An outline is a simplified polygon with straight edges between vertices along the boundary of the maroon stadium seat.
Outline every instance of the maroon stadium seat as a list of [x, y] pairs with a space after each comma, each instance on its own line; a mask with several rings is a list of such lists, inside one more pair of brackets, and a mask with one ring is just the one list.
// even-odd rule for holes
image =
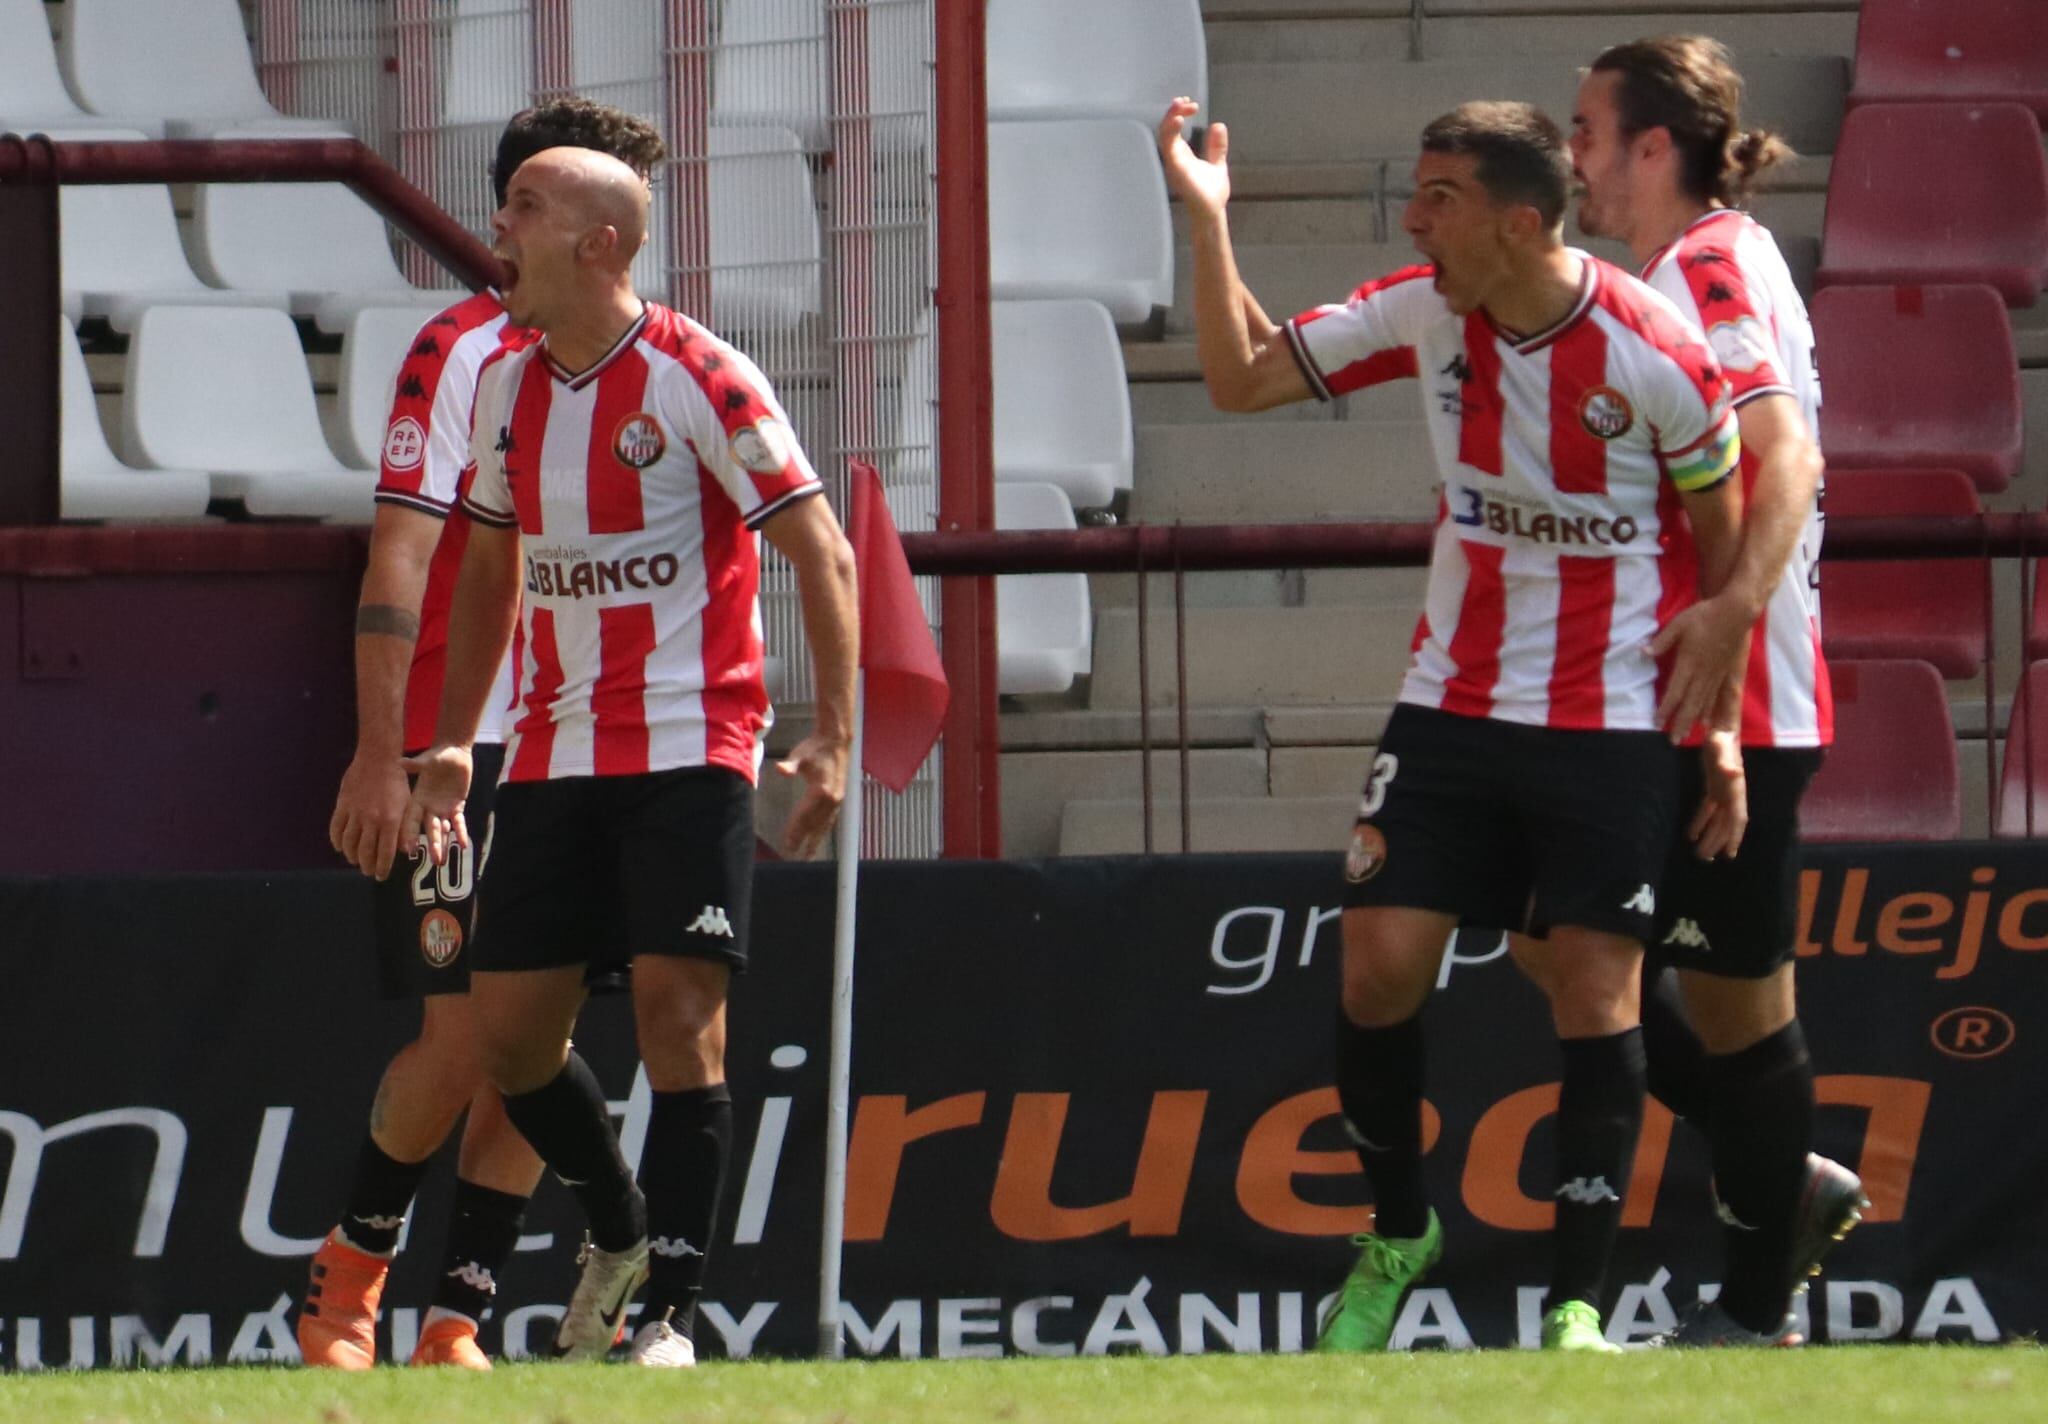
[[2030, 111], [2018, 104], [1870, 104], [1849, 112], [1832, 161], [1817, 284], [1990, 282], [2012, 306], [2033, 306], [2048, 278], [2048, 161], [2044, 159], [2039, 125]]
[[1825, 403], [1820, 422], [1823, 448], [1831, 463], [1842, 468], [1955, 468], [1969, 476], [1980, 491], [2003, 491], [2020, 467], [2023, 444], [2021, 391], [2009, 317], [1995, 291], [1985, 286], [1837, 287], [1818, 293], [1812, 311]]
[[2032, 571], [2033, 583], [2030, 613], [2023, 654], [2029, 663], [2048, 657], [2048, 587], [2044, 587], [2044, 578], [2048, 578], [2048, 558], [2035, 561]]
[[[1828, 564], [1822, 578], [1822, 626], [1826, 652], [1835, 659], [1903, 658], [1929, 661], [1948, 678], [1972, 678], [1981, 670], [1987, 627], [1987, 559], [1838, 561]], [[1968, 478], [1956, 470], [1830, 470], [1826, 474], [1825, 510], [1828, 518], [1976, 515], [1981, 512], [1977, 493]]]
[[[1998, 836], [2023, 836], [2048, 837], [2048, 661], [2032, 661], [2014, 702], [2005, 735], [1997, 832]], [[2031, 825], [2028, 805], [2031, 794]]]
[[2037, 0], [1862, 0], [1857, 36], [1855, 82], [1848, 102], [2015, 101], [2029, 106], [2042, 120], [2048, 120], [2048, 9]]
[[1801, 806], [1802, 833], [1809, 842], [1951, 840], [1959, 834], [1961, 817], [1959, 774], [1954, 733], [1941, 674], [1929, 663], [1904, 660], [1842, 661], [1831, 665], [1835, 704], [1835, 742]]

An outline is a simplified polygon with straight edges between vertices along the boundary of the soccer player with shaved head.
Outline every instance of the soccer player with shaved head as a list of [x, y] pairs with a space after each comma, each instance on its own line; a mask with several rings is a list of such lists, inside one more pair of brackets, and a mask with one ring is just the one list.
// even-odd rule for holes
[[[466, 1110], [450, 1224], [434, 1296], [410, 1362], [489, 1368], [476, 1339], [541, 1167], [483, 1075], [468, 989], [476, 860], [466, 848], [439, 867], [398, 838], [410, 788], [400, 758], [430, 745], [441, 694], [450, 594], [472, 524], [461, 508], [478, 371], [491, 353], [532, 340], [532, 333], [507, 317], [499, 292], [485, 290], [454, 304], [422, 325], [396, 378], [376, 495], [378, 505], [356, 624], [357, 746], [334, 806], [329, 834], [338, 853], [375, 881], [375, 936], [383, 996], [422, 1000], [420, 1034], [393, 1057], [378, 1087], [340, 1221], [316, 1253], [296, 1334], [304, 1362], [316, 1366], [367, 1370], [374, 1362], [378, 1306], [406, 1216], [431, 1159]], [[645, 120], [583, 99], [560, 99], [518, 113], [500, 136], [491, 178], [500, 203], [510, 175], [535, 153], [567, 145], [608, 153], [643, 180], [666, 155], [660, 136]], [[500, 760], [511, 670], [501, 666], [478, 731], [478, 790], [468, 809], [476, 825], [487, 825]]]
[[[1375, 1217], [1317, 1348], [1353, 1352], [1387, 1348], [1404, 1293], [1440, 1259], [1445, 1240], [1423, 1178], [1424, 1007], [1459, 923], [1548, 931], [1546, 988], [1561, 1053], [1552, 1274], [1541, 1334], [1546, 1349], [1606, 1351], [1599, 1311], [1644, 1107], [1644, 1061], [1637, 1013], [1643, 948], [1655, 925], [1656, 887], [1681, 814], [1679, 754], [1667, 732], [1730, 719], [1739, 648], [1697, 656], [1667, 679], [1657, 663], [1677, 607], [1721, 590], [1740, 543], [1739, 435], [1721, 365], [1668, 302], [1632, 277], [1562, 242], [1571, 166], [1557, 125], [1527, 104], [1467, 103], [1426, 127], [1402, 224], [1423, 261], [1279, 324], [1270, 320], [1238, 275], [1227, 230], [1228, 131], [1212, 126], [1205, 158], [1180, 133], [1195, 104], [1178, 100], [1159, 126], [1162, 159], [1190, 218], [1199, 355], [1213, 402], [1239, 412], [1335, 397], [1395, 378], [1416, 379], [1443, 486], [1426, 599], [1408, 672], [1368, 774], [1346, 861], [1336, 1079], [1342, 1112], [1373, 1194]], [[1726, 732], [1714, 739], [1721, 762], [1702, 825], [1712, 849], [1740, 833], [1736, 755]]]
[[[649, 1287], [629, 1358], [649, 1367], [694, 1364], [694, 1317], [730, 1146], [733, 1112], [724, 1069], [728, 980], [747, 966], [755, 785], [768, 718], [758, 604], [759, 534], [792, 562], [816, 675], [816, 724], [777, 769], [804, 784], [784, 837], [791, 854], [806, 856], [822, 841], [846, 792], [857, 629], [852, 553], [767, 381], [747, 357], [691, 319], [635, 295], [629, 269], [647, 231], [647, 188], [624, 163], [583, 149], [553, 148], [525, 161], [493, 222], [509, 319], [540, 333], [532, 343], [488, 356], [479, 380], [465, 508], [474, 524], [452, 601], [444, 693], [433, 747], [411, 764], [418, 773], [403, 839], [425, 836], [437, 864], [472, 843], [464, 809], [474, 781], [473, 747], [499, 660], [518, 623], [514, 702], [496, 813], [482, 859], [472, 985], [483, 1061], [510, 1119], [578, 1198], [590, 1225], [582, 1276], [555, 1337], [558, 1355], [603, 1358], [643, 1281]], [[638, 1046], [653, 1094], [638, 1182], [625, 1164], [597, 1079], [568, 1043], [592, 963], [629, 962]]]

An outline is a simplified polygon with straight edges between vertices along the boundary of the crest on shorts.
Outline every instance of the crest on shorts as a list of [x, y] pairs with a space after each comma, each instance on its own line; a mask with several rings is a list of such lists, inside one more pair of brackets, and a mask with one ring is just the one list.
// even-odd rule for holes
[[435, 908], [422, 918], [419, 931], [420, 947], [423, 958], [430, 967], [437, 969], [445, 968], [454, 961], [461, 951], [464, 936], [461, 922], [445, 909]]
[[1579, 416], [1583, 426], [1589, 433], [1602, 440], [1612, 440], [1626, 433], [1633, 426], [1634, 412], [1626, 396], [1614, 388], [1603, 384], [1591, 387], [1582, 396], [1579, 406]]
[[1384, 834], [1370, 823], [1361, 821], [1355, 825], [1345, 860], [1345, 878], [1351, 883], [1358, 884], [1371, 880], [1383, 869], [1387, 859], [1388, 848]]
[[660, 424], [647, 412], [635, 412], [622, 419], [615, 431], [612, 443], [613, 452], [621, 463], [636, 470], [644, 470], [658, 461], [665, 454], [666, 442]]
[[790, 463], [795, 445], [787, 426], [775, 417], [764, 416], [732, 434], [730, 444], [733, 456], [742, 467], [755, 474], [772, 475], [781, 473]]
[[384, 464], [394, 470], [410, 470], [419, 466], [423, 461], [426, 442], [425, 432], [417, 419], [408, 415], [393, 422], [388, 429], [382, 452]]

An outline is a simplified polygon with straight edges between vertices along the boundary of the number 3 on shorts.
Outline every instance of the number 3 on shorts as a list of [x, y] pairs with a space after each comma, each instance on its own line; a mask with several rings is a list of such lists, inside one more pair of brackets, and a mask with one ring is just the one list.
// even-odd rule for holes
[[1381, 809], [1388, 787], [1398, 772], [1399, 765], [1398, 757], [1393, 754], [1382, 752], [1375, 757], [1364, 790], [1358, 815], [1359, 820], [1369, 819]]

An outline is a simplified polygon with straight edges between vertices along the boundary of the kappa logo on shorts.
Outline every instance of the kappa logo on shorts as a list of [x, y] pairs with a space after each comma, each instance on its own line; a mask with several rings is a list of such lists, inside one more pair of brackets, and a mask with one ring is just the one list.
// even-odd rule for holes
[[462, 925], [456, 917], [444, 909], [435, 908], [421, 919], [419, 935], [421, 953], [428, 965], [436, 969], [445, 968], [455, 960], [461, 951], [464, 936]]
[[1646, 883], [1641, 885], [1635, 894], [1622, 905], [1621, 909], [1646, 914], [1655, 914], [1655, 894], [1652, 886]]
[[1666, 945], [1674, 945], [1703, 952], [1712, 949], [1708, 939], [1695, 920], [1688, 918], [1678, 918], [1662, 943]]
[[1557, 1198], [1581, 1205], [1593, 1205], [1605, 1202], [1620, 1202], [1620, 1197], [1602, 1175], [1589, 1178], [1581, 1176], [1564, 1183], [1553, 1194]]
[[1356, 884], [1371, 880], [1385, 867], [1388, 851], [1385, 836], [1378, 828], [1368, 823], [1361, 822], [1356, 825], [1346, 854], [1345, 873], [1347, 881]]
[[736, 935], [725, 910], [721, 907], [706, 905], [695, 920], [687, 927], [686, 932], [736, 939]]

